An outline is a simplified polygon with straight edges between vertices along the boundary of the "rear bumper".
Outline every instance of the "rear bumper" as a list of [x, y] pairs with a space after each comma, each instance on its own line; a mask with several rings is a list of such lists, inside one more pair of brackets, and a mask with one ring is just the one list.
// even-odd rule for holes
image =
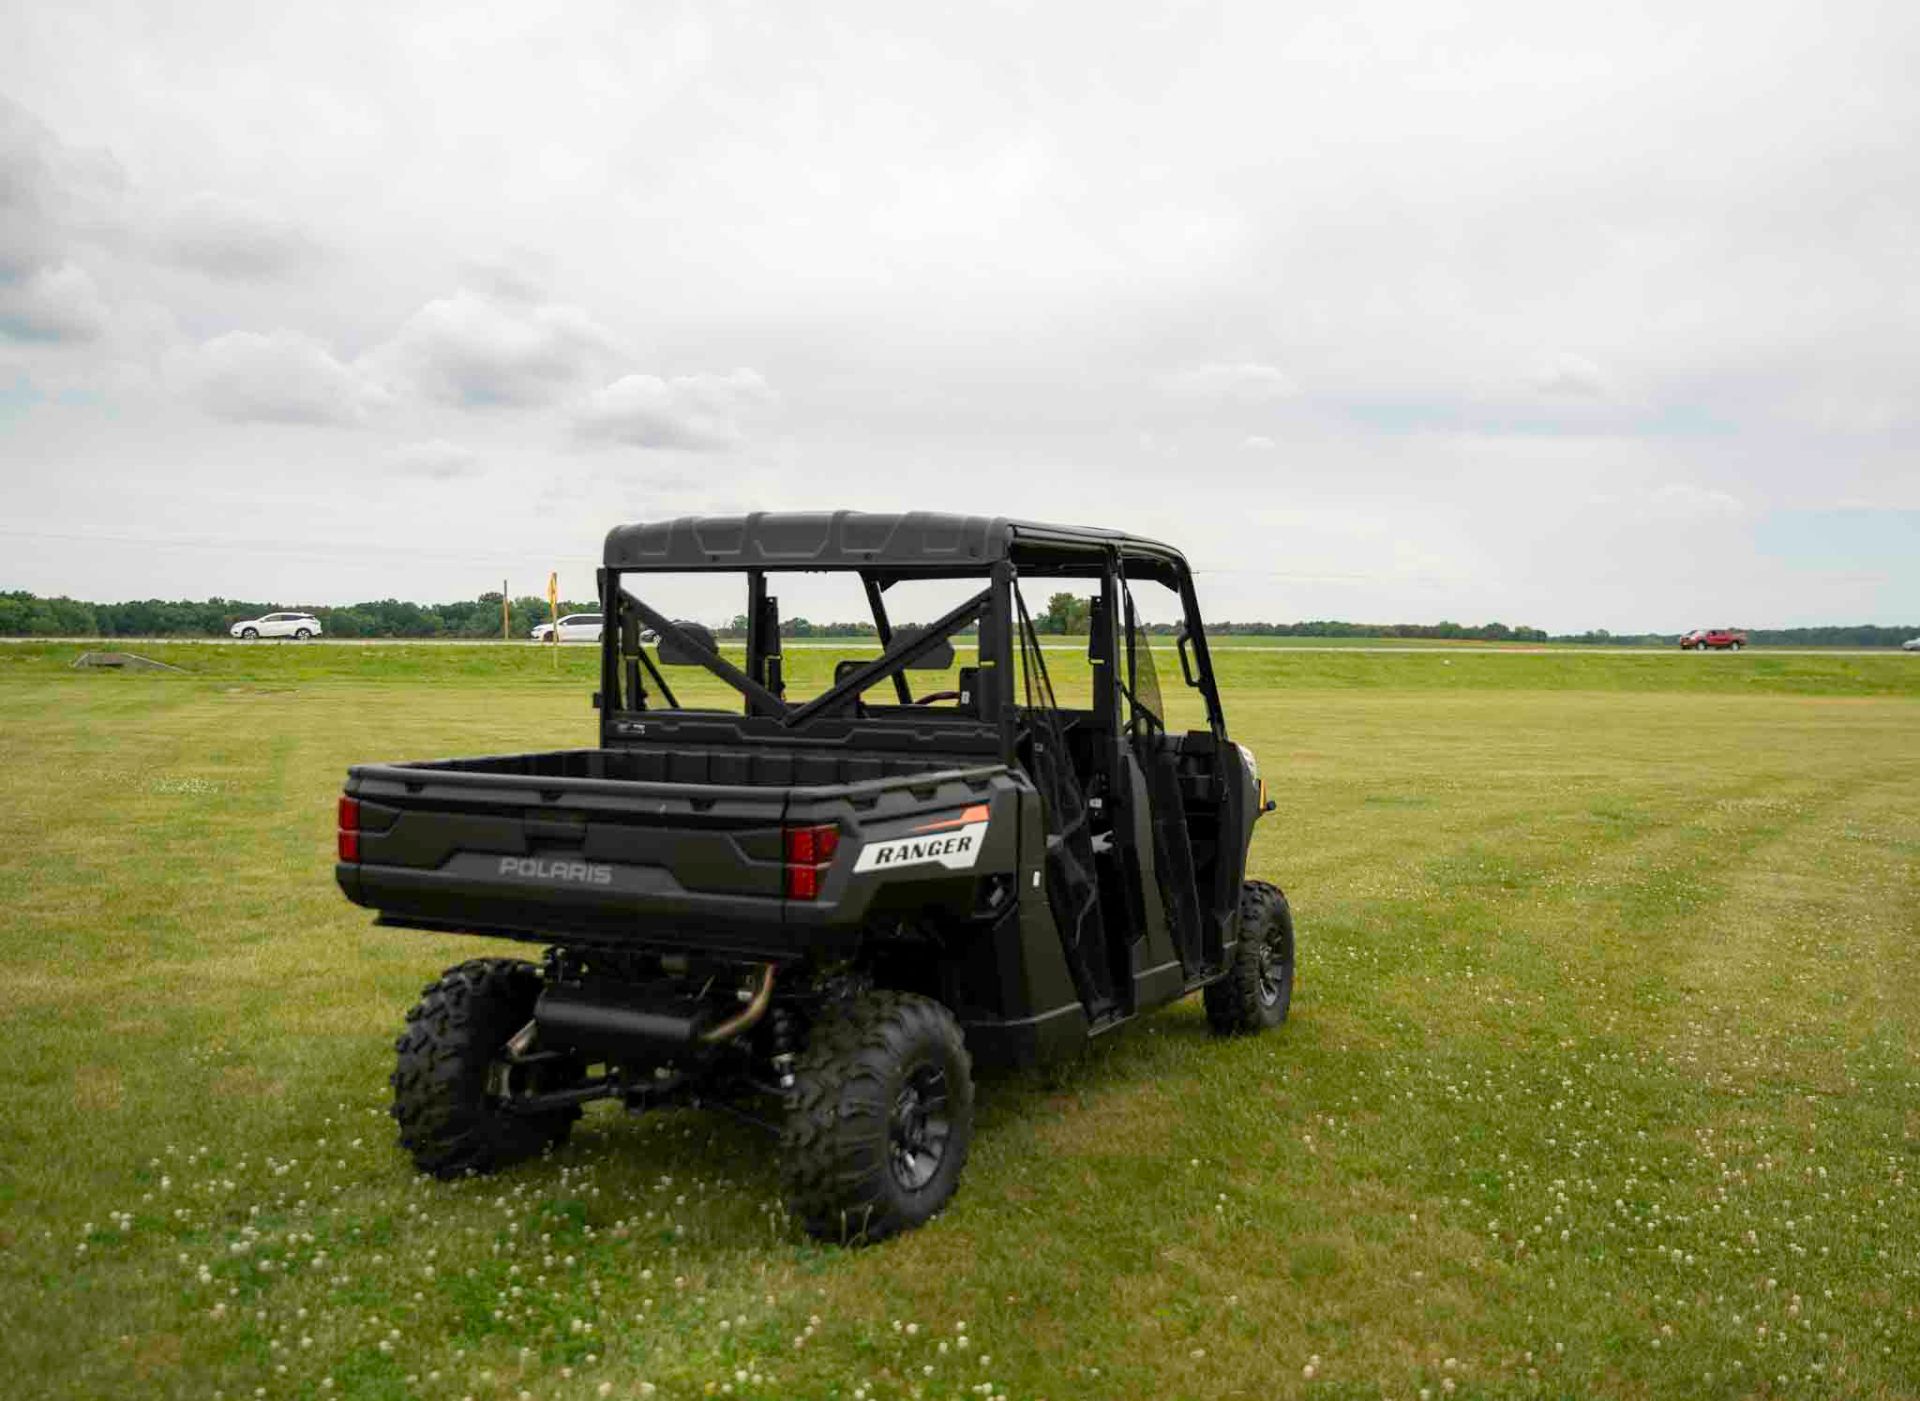
[[[745, 959], [784, 961], [835, 942], [835, 928], [791, 929], [781, 921], [781, 900], [704, 895], [698, 892], [660, 892], [643, 903], [566, 890], [523, 890], [476, 878], [460, 870], [424, 870], [338, 862], [335, 881], [350, 900], [378, 911], [380, 925], [514, 939], [543, 944], [566, 943], [675, 952], [692, 949]], [[857, 926], [843, 933], [848, 950], [858, 944]]]

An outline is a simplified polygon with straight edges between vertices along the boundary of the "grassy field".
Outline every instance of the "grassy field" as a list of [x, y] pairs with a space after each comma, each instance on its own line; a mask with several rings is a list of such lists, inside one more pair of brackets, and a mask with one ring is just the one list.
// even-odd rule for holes
[[988, 1080], [973, 1160], [952, 1210], [926, 1230], [868, 1252], [814, 1246], [783, 1217], [765, 1141], [718, 1114], [590, 1115], [563, 1153], [491, 1179], [443, 1185], [414, 1178], [393, 1145], [383, 1092], [392, 1032], [421, 985], [482, 942], [375, 929], [331, 887], [332, 796], [351, 761], [591, 743], [591, 651], [490, 648], [178, 647], [142, 649], [189, 668], [186, 676], [69, 672], [74, 646], [0, 647], [0, 991], [10, 1071], [0, 1125], [0, 1354], [12, 1395], [239, 1397], [1033, 1397], [1916, 1396], [1920, 1381], [1920, 657], [1248, 654], [1221, 658], [1235, 734], [1256, 747], [1282, 808], [1260, 825], [1252, 867], [1291, 891], [1302, 935], [1294, 1020], [1275, 1036], [1223, 1045], [1188, 1004], [1152, 1017], [1056, 1072]]

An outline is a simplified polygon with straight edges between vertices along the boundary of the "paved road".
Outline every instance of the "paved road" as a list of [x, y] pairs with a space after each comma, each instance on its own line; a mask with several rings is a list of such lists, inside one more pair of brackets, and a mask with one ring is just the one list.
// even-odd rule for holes
[[[1530, 656], [1565, 655], [1652, 655], [1690, 658], [1699, 655], [1672, 647], [1609, 647], [1574, 645], [1550, 647], [1507, 645], [1318, 645], [1282, 642], [1249, 644], [1218, 641], [1214, 648], [1216, 655], [1253, 652], [1408, 654], [1420, 655], [1495, 654]], [[229, 638], [147, 638], [5, 637], [0, 643], [71, 643], [108, 651], [143, 645], [193, 644], [261, 647], [284, 646], [365, 647], [407, 645], [446, 646], [501, 645], [535, 647], [548, 645], [521, 638], [502, 645], [490, 639], [456, 638], [389, 638], [355, 639], [323, 638], [303, 643], [290, 639], [262, 639], [250, 642]], [[1772, 655], [1841, 656], [1869, 657], [1901, 654], [1899, 648], [1800, 648], [1764, 646], [1746, 649]], [[861, 639], [787, 639], [783, 645], [786, 650], [857, 648]], [[1051, 642], [1041, 644], [1044, 651], [1082, 651], [1082, 643]], [[1157, 650], [1171, 650], [1171, 638], [1158, 642]], [[578, 649], [598, 644], [561, 644]]]

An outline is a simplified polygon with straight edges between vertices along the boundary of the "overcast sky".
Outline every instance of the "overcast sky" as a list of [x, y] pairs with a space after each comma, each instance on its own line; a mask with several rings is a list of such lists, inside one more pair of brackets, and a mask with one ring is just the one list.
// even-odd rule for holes
[[59, 3], [0, 6], [0, 585], [95, 598], [222, 595], [310, 603], [540, 591], [550, 566], [581, 597], [608, 525], [674, 514], [805, 508], [960, 510], [1117, 526], [1185, 547], [1214, 616], [1525, 622], [1557, 629], [1920, 620], [1920, 8], [1908, 3], [1544, 4], [752, 4]]

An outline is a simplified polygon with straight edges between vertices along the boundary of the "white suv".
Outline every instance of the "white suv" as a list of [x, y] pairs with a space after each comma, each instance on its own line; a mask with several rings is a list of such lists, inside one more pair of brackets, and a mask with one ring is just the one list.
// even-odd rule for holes
[[[583, 642], [598, 643], [601, 639], [603, 618], [600, 613], [583, 613], [563, 616], [557, 621], [558, 642]], [[542, 622], [533, 629], [531, 635], [534, 640], [544, 642], [554, 640], [555, 624]]]
[[253, 640], [264, 637], [288, 637], [300, 640], [306, 640], [320, 635], [322, 628], [319, 620], [310, 614], [293, 612], [275, 612], [254, 620], [244, 620], [231, 625], [230, 636], [245, 640]]

